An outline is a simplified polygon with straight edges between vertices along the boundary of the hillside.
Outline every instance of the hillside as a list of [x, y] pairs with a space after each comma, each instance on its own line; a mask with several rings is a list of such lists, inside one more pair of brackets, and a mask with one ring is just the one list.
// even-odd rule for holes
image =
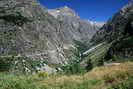
[[[22, 57], [26, 57], [39, 60], [43, 60], [49, 63], [58, 64], [65, 64], [67, 61], [67, 57], [69, 49], [73, 48], [74, 44], [73, 40], [85, 41], [89, 42], [90, 39], [94, 34], [101, 26], [98, 26], [92, 25], [87, 21], [82, 20], [76, 16], [70, 17], [66, 17], [69, 19], [75, 19], [75, 22], [70, 21], [72, 23], [66, 22], [52, 16], [48, 11], [48, 9], [42, 6], [35, 0], [30, 0], [26, 1], [20, 0], [1, 0], [0, 3], [0, 35], [0, 44], [1, 42], [0, 49], [0, 56], [4, 56], [13, 55]], [[63, 12], [62, 13], [67, 13], [67, 10]], [[68, 9], [69, 12], [71, 10], [69, 9]]]
[[[106, 53], [103, 53], [104, 55], [101, 60], [101, 61], [105, 62], [106, 61], [127, 61], [124, 59], [129, 59], [129, 57], [132, 61], [133, 57], [133, 46], [132, 42], [133, 36], [132, 38], [133, 34], [133, 24], [132, 26], [133, 18], [132, 20], [133, 14], [133, 3], [131, 2], [130, 2], [126, 5], [111, 18], [110, 18], [104, 26], [98, 31], [96, 33], [91, 40], [92, 44], [93, 44], [92, 47], [96, 45], [100, 44], [104, 42], [104, 43], [109, 45]], [[102, 49], [101, 50], [101, 51], [105, 49], [104, 48]], [[119, 60], [119, 59], [123, 59], [124, 60]]]

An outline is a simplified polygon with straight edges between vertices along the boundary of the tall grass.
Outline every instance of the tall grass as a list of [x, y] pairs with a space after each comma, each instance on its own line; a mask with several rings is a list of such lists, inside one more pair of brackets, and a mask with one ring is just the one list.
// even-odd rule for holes
[[28, 76], [24, 75], [16, 75], [10, 74], [0, 73], [0, 89], [133, 89], [133, 63], [131, 62], [127, 62], [119, 65], [104, 66], [95, 68], [91, 71], [85, 74], [71, 75], [60, 75], [56, 74], [54, 75], [49, 75], [45, 77], [41, 77], [41, 79], [39, 78], [40, 76], [36, 74], [37, 75], [32, 75]]
[[36, 81], [32, 78], [28, 76], [19, 76], [11, 74], [9, 74], [1, 73], [0, 76], [0, 89], [43, 89], [39, 83], [38, 82], [34, 82]]
[[[63, 75], [58, 77], [54, 76], [51, 78], [47, 78], [47, 79], [42, 81], [41, 83], [45, 85], [49, 89], [133, 89], [133, 88], [119, 88], [118, 86], [130, 87], [132, 83], [133, 79], [132, 77], [133, 75], [133, 63], [131, 62], [126, 62], [128, 63], [123, 63], [119, 65], [106, 66], [94, 68], [92, 71], [82, 75], [70, 75], [72, 76]], [[118, 88], [115, 88], [116, 87]]]

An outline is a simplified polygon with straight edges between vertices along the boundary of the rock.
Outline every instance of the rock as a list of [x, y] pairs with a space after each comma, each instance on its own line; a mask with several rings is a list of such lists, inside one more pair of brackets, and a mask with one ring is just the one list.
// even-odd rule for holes
[[44, 72], [52, 73], [57, 72], [57, 70], [48, 66], [49, 65], [44, 64], [42, 67], [38, 67], [37, 70], [39, 71], [43, 71], [41, 72], [45, 71]]
[[[53, 16], [50, 12], [49, 14], [49, 9], [46, 8], [41, 6], [36, 0], [0, 0], [0, 51], [0, 56], [13, 55], [20, 55], [23, 57], [28, 57], [33, 59], [36, 60], [40, 59], [45, 61], [50, 64], [65, 64], [67, 63], [67, 59], [66, 54], [63, 49], [68, 50], [74, 45], [73, 40], [84, 40], [89, 41], [95, 33], [101, 26], [93, 24], [88, 21], [84, 20], [81, 20], [70, 8], [66, 7], [60, 8], [61, 13], [59, 13], [62, 15], [57, 17], [59, 18], [54, 18], [57, 16]], [[55, 11], [59, 12], [56, 10], [55, 10]]]

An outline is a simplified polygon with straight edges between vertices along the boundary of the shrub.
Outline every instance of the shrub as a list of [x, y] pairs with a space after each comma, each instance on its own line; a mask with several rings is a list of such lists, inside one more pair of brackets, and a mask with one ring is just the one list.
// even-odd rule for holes
[[43, 78], [48, 76], [48, 72], [43, 72], [39, 71], [37, 74], [39, 78]]
[[12, 65], [13, 57], [0, 57], [0, 71], [9, 71]]
[[[61, 65], [61, 69], [63, 70], [63, 73], [68, 74], [76, 74], [85, 73], [86, 72], [86, 68], [83, 67], [81, 63], [84, 59], [84, 57], [83, 53], [85, 50], [86, 48], [87, 50], [87, 46], [85, 46], [82, 42], [74, 40], [75, 44], [75, 46], [76, 48], [70, 51], [72, 51], [72, 54], [69, 58], [68, 56], [69, 61], [68, 59], [68, 64], [66, 64], [62, 66]], [[85, 48], [85, 49], [82, 48], [86, 47]]]
[[72, 55], [74, 56], [72, 56], [68, 59], [70, 60], [69, 63], [64, 66], [61, 66], [61, 68], [63, 71], [63, 73], [68, 74], [76, 74], [85, 73], [86, 71], [86, 69], [80, 64], [81, 60], [80, 57], [76, 56]]
[[38, 70], [35, 68], [42, 66], [44, 62], [39, 60], [34, 60], [30, 58], [24, 57], [20, 57], [10, 56], [6, 56], [4, 57], [0, 57], [0, 71], [9, 71], [14, 72], [29, 73], [35, 72]]

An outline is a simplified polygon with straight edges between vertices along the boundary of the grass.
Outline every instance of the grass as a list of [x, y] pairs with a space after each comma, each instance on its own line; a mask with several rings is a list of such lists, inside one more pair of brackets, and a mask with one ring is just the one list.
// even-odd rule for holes
[[94, 69], [90, 72], [90, 74], [98, 78], [98, 79], [102, 79], [103, 80], [107, 83], [113, 83], [118, 82], [122, 80], [128, 79], [128, 77], [132, 77], [133, 75], [133, 63], [131, 62], [126, 62], [128, 63], [123, 63], [119, 65], [115, 65], [100, 67], [98, 69], [98, 67]]
[[12, 74], [0, 74], [0, 89], [42, 89], [39, 83], [35, 82], [34, 81], [33, 79], [28, 76], [17, 76], [16, 74], [16, 76]]
[[[68, 76], [64, 75], [57, 77], [48, 78], [45, 80], [44, 80], [40, 82], [50, 89], [109, 89], [107, 88], [112, 87], [118, 84], [124, 83], [121, 81], [130, 79], [133, 75], [133, 63], [131, 62], [126, 62], [128, 63], [124, 63], [119, 65], [106, 66], [94, 68], [92, 71], [87, 73], [83, 75], [74, 75]], [[114, 89], [116, 88], [112, 88], [110, 89]]]
[[131, 62], [124, 62], [126, 63], [122, 63], [119, 65], [115, 65], [107, 66], [97, 67], [95, 68], [91, 71], [85, 74], [73, 75], [60, 75], [56, 74], [54, 75], [50, 75], [46, 77], [42, 77], [40, 80], [36, 73], [36, 75], [24, 76], [21, 75], [21, 76], [10, 74], [5, 74], [1, 73], [0, 76], [0, 89], [133, 89], [133, 63]]

